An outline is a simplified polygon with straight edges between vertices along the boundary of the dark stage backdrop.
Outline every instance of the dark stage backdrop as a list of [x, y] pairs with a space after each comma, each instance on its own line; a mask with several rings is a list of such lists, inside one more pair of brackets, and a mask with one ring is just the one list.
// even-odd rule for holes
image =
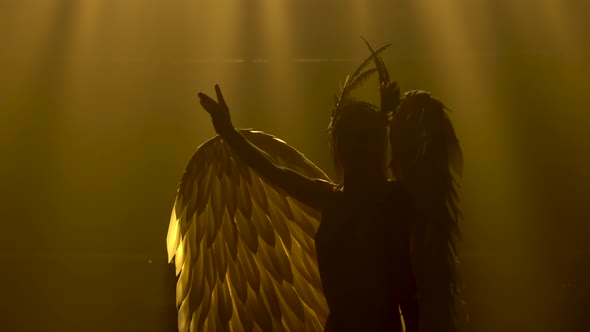
[[590, 309], [590, 225], [590, 152], [588, 91], [590, 87], [590, 9], [586, 1], [419, 0], [415, 1], [291, 0], [102, 0], [0, 0], [0, 331], [175, 331], [175, 276], [166, 261], [165, 240], [169, 215], [182, 169], [197, 146], [214, 135], [208, 116], [198, 105], [197, 91], [212, 93], [215, 82], [222, 86], [236, 125], [264, 130], [286, 140], [331, 174], [326, 132], [333, 94], [339, 89], [339, 82], [368, 54], [360, 38], [361, 34], [375, 45], [394, 43], [384, 58], [403, 90], [422, 89], [431, 91], [454, 111], [454, 120], [466, 156], [463, 189], [464, 215], [461, 271], [470, 319], [468, 331], [584, 331]]

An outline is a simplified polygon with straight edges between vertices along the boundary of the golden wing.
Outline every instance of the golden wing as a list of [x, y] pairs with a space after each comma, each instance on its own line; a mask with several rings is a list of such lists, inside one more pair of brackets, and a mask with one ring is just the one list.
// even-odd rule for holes
[[[269, 183], [238, 158], [222, 138], [218, 136], [201, 145], [190, 160], [182, 177], [172, 212], [167, 238], [168, 257], [170, 262], [174, 259], [178, 278], [176, 294], [178, 313], [179, 331], [321, 331], [328, 315], [328, 308], [321, 286], [314, 241], [320, 218], [320, 213], [289, 196], [285, 192]], [[296, 150], [277, 138], [261, 132], [242, 130], [242, 134], [251, 142], [269, 154], [276, 164], [290, 168], [308, 177], [329, 180], [326, 174]]]

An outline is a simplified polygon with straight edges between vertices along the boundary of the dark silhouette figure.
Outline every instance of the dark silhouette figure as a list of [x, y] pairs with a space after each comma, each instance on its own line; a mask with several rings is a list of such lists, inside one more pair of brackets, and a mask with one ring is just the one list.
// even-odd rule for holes
[[[456, 183], [462, 171], [461, 150], [444, 105], [424, 91], [410, 91], [401, 96], [397, 83], [391, 81], [380, 54], [387, 46], [375, 51], [369, 46], [372, 53], [346, 81], [336, 101], [329, 127], [332, 153], [340, 181], [337, 185], [300, 153], [282, 141], [263, 133], [235, 129], [219, 86], [215, 86], [217, 101], [200, 92], [200, 103], [210, 115], [218, 136], [201, 145], [191, 159], [183, 175], [173, 208], [167, 240], [170, 261], [174, 258], [178, 278], [177, 297], [180, 332], [236, 329], [250, 331], [256, 326], [264, 331], [284, 330], [327, 331], [393, 331], [456, 332], [455, 307], [457, 290], [455, 271], [455, 241], [459, 234]], [[380, 107], [352, 99], [351, 92], [375, 73], [379, 73]], [[362, 71], [372, 62], [375, 68]]]
[[407, 331], [418, 331], [418, 307], [415, 282], [410, 261], [411, 204], [408, 194], [398, 182], [388, 180], [386, 172], [387, 119], [374, 107], [368, 103], [356, 102], [343, 107], [333, 122], [332, 131], [334, 138], [334, 158], [343, 175], [342, 185], [338, 186], [316, 179], [311, 179], [292, 170], [275, 165], [267, 154], [252, 144], [232, 126], [228, 108], [219, 89], [216, 85], [217, 102], [203, 93], [199, 94], [201, 104], [211, 115], [215, 129], [228, 143], [236, 154], [264, 177], [297, 199], [322, 212], [322, 222], [315, 237], [319, 271], [330, 313], [325, 327], [325, 331], [402, 331], [399, 307], [403, 314]]

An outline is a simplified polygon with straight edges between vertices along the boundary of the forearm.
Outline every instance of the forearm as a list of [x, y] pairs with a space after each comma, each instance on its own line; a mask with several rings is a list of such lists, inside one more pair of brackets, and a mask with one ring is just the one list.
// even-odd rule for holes
[[226, 104], [218, 84], [215, 88], [218, 102], [203, 93], [199, 93], [200, 103], [203, 107], [211, 116], [215, 129], [230, 146], [234, 152], [243, 161], [251, 167], [261, 176], [274, 185], [279, 187], [289, 194], [305, 204], [317, 209], [321, 208], [329, 190], [327, 186], [296, 172], [292, 170], [275, 164], [267, 153], [258, 148], [251, 143], [240, 133], [234, 128], [230, 118], [229, 109]]
[[280, 167], [273, 162], [268, 154], [254, 145], [249, 141], [236, 129], [232, 129], [222, 134], [222, 138], [229, 144], [232, 149], [239, 157], [243, 161], [251, 167], [258, 173], [274, 184], [278, 184], [279, 178], [281, 172]]
[[278, 186], [288, 194], [314, 208], [321, 208], [325, 189], [312, 179], [306, 177], [288, 168], [280, 166], [274, 163], [269, 155], [264, 151], [260, 149], [253, 144], [237, 130], [233, 129], [225, 132], [222, 136], [239, 158], [255, 170], [261, 176], [274, 185]]

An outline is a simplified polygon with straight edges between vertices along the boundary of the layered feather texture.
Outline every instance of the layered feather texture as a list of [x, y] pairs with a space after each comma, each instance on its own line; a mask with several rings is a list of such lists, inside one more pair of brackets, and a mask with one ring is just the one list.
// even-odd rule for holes
[[390, 130], [391, 165], [394, 175], [410, 192], [414, 207], [412, 261], [417, 284], [421, 332], [457, 332], [459, 323], [457, 309], [459, 288], [457, 280], [456, 267], [457, 257], [456, 243], [460, 236], [459, 221], [461, 217], [458, 190], [463, 167], [462, 152], [451, 121], [448, 116], [448, 110], [441, 101], [431, 97], [430, 93], [419, 90], [409, 91], [400, 99], [400, 91], [396, 82], [390, 83], [388, 71], [378, 51], [374, 51], [365, 39], [379, 75], [379, 83], [381, 95], [381, 111], [391, 113]]
[[390, 126], [390, 135], [394, 175], [407, 187], [413, 199], [415, 215], [414, 226], [413, 264], [417, 281], [421, 331], [425, 332], [436, 331], [452, 332], [458, 329], [457, 312], [458, 288], [455, 268], [456, 258], [456, 242], [460, 235], [458, 223], [461, 217], [457, 192], [462, 171], [462, 152], [446, 108], [442, 102], [431, 97], [429, 93], [422, 91], [410, 91], [405, 94], [394, 114]]
[[[191, 158], [182, 177], [172, 212], [167, 239], [168, 256], [170, 261], [174, 260], [178, 277], [176, 296], [178, 312], [179, 331], [321, 331], [329, 312], [323, 293], [318, 270], [314, 239], [321, 213], [299, 202], [265, 180], [239, 159], [221, 137], [217, 136], [201, 145]], [[242, 134], [251, 142], [268, 153], [276, 164], [288, 167], [308, 177], [329, 180], [326, 174], [285, 142], [264, 133], [242, 130]]]

